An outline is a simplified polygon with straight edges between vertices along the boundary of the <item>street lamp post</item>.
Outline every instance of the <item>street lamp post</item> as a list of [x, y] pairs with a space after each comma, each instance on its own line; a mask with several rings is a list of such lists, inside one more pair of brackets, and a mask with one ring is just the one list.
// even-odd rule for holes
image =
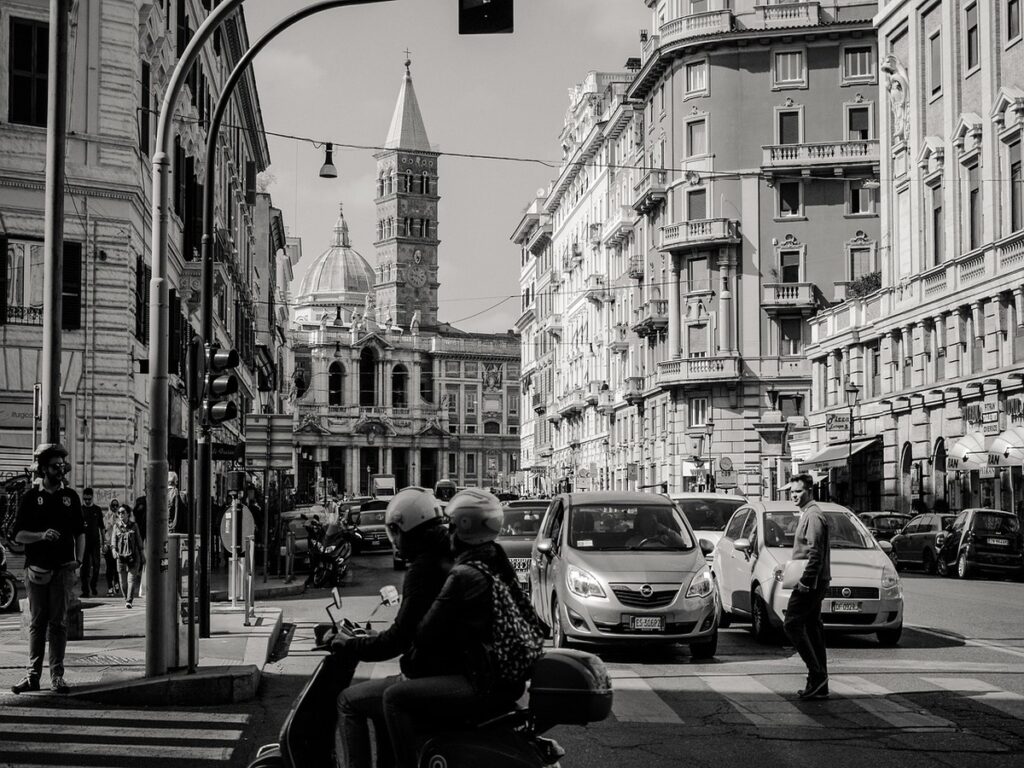
[[601, 442], [604, 451], [605, 467], [605, 489], [609, 491], [612, 487], [612, 481], [610, 476], [609, 455], [609, 447], [610, 443], [608, 438], [604, 438]]
[[709, 414], [706, 419], [705, 429], [708, 457], [708, 473], [707, 490], [712, 493], [715, 489], [714, 472], [714, 461], [711, 449], [713, 433], [714, 433], [714, 418]]
[[849, 411], [848, 447], [847, 464], [847, 502], [851, 509], [853, 508], [854, 496], [853, 471], [852, 473], [853, 455], [854, 421], [854, 407], [858, 400], [860, 389], [848, 375], [844, 390]]

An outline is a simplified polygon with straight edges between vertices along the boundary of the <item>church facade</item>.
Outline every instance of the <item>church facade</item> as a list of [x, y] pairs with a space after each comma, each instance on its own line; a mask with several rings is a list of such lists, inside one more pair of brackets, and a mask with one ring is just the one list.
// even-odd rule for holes
[[383, 151], [377, 152], [375, 262], [373, 266], [352, 247], [348, 224], [340, 210], [329, 247], [310, 265], [294, 294], [292, 403], [296, 499], [312, 500], [326, 493], [368, 495], [371, 476], [378, 473], [394, 473], [398, 487], [413, 485], [433, 486], [440, 479], [452, 479], [457, 485], [515, 489], [519, 472], [519, 338], [513, 334], [465, 333], [438, 318], [438, 153], [431, 149], [407, 64], [399, 96]]

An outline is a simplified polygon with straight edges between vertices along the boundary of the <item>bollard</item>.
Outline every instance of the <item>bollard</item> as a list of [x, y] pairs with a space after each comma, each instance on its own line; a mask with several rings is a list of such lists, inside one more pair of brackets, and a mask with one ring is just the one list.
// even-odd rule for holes
[[167, 634], [163, 645], [166, 650], [166, 668], [171, 669], [187, 666], [187, 624], [184, 633], [181, 633], [180, 610], [182, 591], [181, 587], [183, 560], [182, 556], [183, 550], [187, 553], [187, 538], [185, 534], [169, 533], [168, 537], [167, 578], [165, 584], [166, 591], [165, 603], [170, 613], [170, 619], [165, 625]]
[[244, 626], [251, 626], [250, 616], [255, 617], [254, 604], [255, 549], [255, 538], [251, 535], [247, 540], [244, 561], [244, 576], [243, 580], [244, 596]]
[[294, 578], [293, 565], [294, 551], [293, 547], [294, 543], [294, 533], [289, 529], [286, 534], [285, 555], [285, 583], [291, 583]]

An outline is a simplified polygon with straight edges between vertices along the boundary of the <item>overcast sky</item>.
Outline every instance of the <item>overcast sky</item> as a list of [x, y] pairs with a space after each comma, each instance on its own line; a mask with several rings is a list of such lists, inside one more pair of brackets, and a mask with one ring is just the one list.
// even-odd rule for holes
[[[460, 37], [457, 33], [457, 0], [395, 0], [381, 4], [335, 9], [307, 19], [279, 36], [254, 62], [266, 130], [343, 143], [378, 146], [384, 143], [404, 73], [405, 48], [411, 51], [413, 82], [430, 141], [437, 151], [536, 158], [556, 163], [560, 157], [558, 137], [568, 103], [568, 89], [591, 71], [621, 71], [628, 56], [639, 56], [639, 29], [649, 27], [649, 11], [642, 0], [516, 0], [515, 34]], [[465, 319], [518, 292], [519, 250], [508, 239], [537, 189], [548, 185], [558, 170], [537, 164], [441, 156], [440, 163], [440, 318], [472, 331], [502, 331], [512, 327], [521, 307], [517, 297], [471, 319]], [[319, 179], [323, 151], [290, 139], [270, 137], [273, 183], [270, 190], [275, 205], [282, 209], [289, 233], [303, 238], [303, 259], [295, 270], [298, 281], [309, 263], [328, 246], [339, 203], [343, 202], [354, 248], [375, 265], [375, 163], [372, 150], [335, 149], [338, 179]], [[250, 40], [310, 0], [258, 0], [244, 4]]]

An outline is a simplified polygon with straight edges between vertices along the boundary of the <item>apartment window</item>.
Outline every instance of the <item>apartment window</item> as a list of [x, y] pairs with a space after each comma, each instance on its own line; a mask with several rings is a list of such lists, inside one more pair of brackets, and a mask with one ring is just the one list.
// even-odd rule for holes
[[698, 397], [694, 398], [690, 398], [688, 402], [688, 423], [689, 427], [697, 427], [706, 425], [708, 410], [708, 399], [705, 397]]
[[[149, 327], [149, 311], [150, 303], [149, 284], [152, 277], [151, 268], [142, 256], [137, 256], [136, 262], [135, 285], [135, 337], [144, 343], [148, 343]], [[222, 292], [221, 297], [225, 296], [227, 292]]]
[[872, 249], [868, 247], [854, 247], [849, 249], [850, 267], [850, 280], [856, 280], [874, 271], [873, 268]]
[[982, 240], [982, 223], [980, 165], [976, 162], [967, 168], [968, 230], [968, 246], [970, 250], [980, 247]]
[[692, 121], [687, 124], [687, 156], [691, 157], [705, 155], [707, 152], [707, 137], [706, 130], [707, 124], [705, 119]]
[[941, 185], [929, 188], [931, 213], [930, 218], [930, 238], [932, 249], [932, 265], [938, 265], [944, 261], [944, 225], [943, 202], [943, 189]]
[[[43, 308], [43, 241], [35, 241], [8, 239], [0, 236], [0, 325], [7, 324], [41, 325]], [[81, 327], [82, 279], [82, 244], [65, 241], [63, 251], [62, 330], [76, 330]]]
[[707, 357], [708, 351], [708, 330], [705, 324], [691, 325], [687, 327], [687, 347], [688, 357], [695, 358], [702, 358]]
[[864, 180], [854, 180], [847, 183], [847, 215], [876, 215], [877, 190], [864, 187]]
[[705, 92], [707, 89], [707, 61], [700, 61], [698, 62], [692, 62], [686, 65], [686, 94], [688, 95]]
[[941, 34], [937, 31], [929, 40], [929, 48], [928, 69], [927, 73], [930, 93], [934, 95], [941, 93], [942, 85], [942, 61]]
[[457, 361], [445, 361], [445, 378], [459, 378], [461, 374], [460, 363]]
[[782, 218], [801, 217], [803, 214], [802, 199], [802, 186], [800, 182], [792, 181], [794, 182], [782, 182], [777, 185], [779, 206], [778, 204], [778, 216]]
[[477, 457], [475, 453], [467, 453], [465, 457], [466, 473], [469, 476], [475, 476], [477, 473]]
[[801, 143], [801, 113], [797, 110], [778, 111], [778, 144], [783, 145], [791, 145]]
[[780, 333], [780, 355], [785, 356], [800, 356], [802, 353], [802, 320], [799, 318], [784, 318], [779, 321]]
[[689, 221], [707, 219], [707, 191], [703, 189], [698, 190], [692, 190], [687, 193], [687, 213]]
[[849, 46], [844, 49], [843, 62], [843, 80], [850, 82], [854, 81], [859, 82], [870, 81], [874, 80], [874, 72], [873, 49], [871, 45], [866, 46]]
[[457, 477], [458, 473], [457, 464], [457, 453], [448, 453], [447, 462], [447, 473], [449, 477]]
[[691, 258], [687, 261], [687, 275], [689, 286], [689, 291], [703, 291], [710, 290], [711, 285], [709, 272], [708, 257], [703, 257]]
[[868, 348], [868, 356], [870, 367], [870, 384], [871, 388], [870, 395], [876, 396], [881, 394], [881, 352], [880, 347], [877, 343]]
[[1007, 39], [1008, 42], [1018, 39], [1021, 35], [1022, 24], [1021, 23], [1021, 4], [1020, 0], [1007, 0], [1006, 11], [1006, 17]]
[[847, 139], [853, 141], [868, 141], [871, 137], [871, 129], [870, 108], [865, 106], [847, 108]]
[[1024, 172], [1022, 172], [1021, 140], [1019, 139], [1008, 147], [1009, 167], [1009, 181], [1010, 185], [1009, 196], [1011, 227], [1012, 231], [1017, 231], [1024, 228]]
[[798, 87], [806, 85], [807, 78], [803, 51], [786, 51], [784, 52], [776, 52], [774, 58], [774, 83], [776, 87]]
[[980, 35], [978, 19], [978, 4], [974, 3], [965, 10], [965, 46], [966, 66], [968, 73], [980, 66]]
[[151, 81], [150, 66], [148, 62], [141, 62], [140, 82], [141, 86], [139, 116], [138, 120], [140, 149], [143, 155], [148, 157], [150, 153], [151, 93]]
[[782, 283], [797, 283], [801, 281], [801, 252], [798, 250], [784, 250], [779, 252], [779, 278]]
[[11, 18], [10, 26], [9, 51], [9, 122], [45, 127], [47, 115], [48, 23], [44, 22]]
[[467, 388], [465, 391], [465, 406], [466, 421], [472, 423], [476, 423], [478, 411], [478, 392], [474, 389]]
[[690, 8], [690, 14], [705, 13], [708, 9], [708, 0], [690, 0], [689, 4]]

